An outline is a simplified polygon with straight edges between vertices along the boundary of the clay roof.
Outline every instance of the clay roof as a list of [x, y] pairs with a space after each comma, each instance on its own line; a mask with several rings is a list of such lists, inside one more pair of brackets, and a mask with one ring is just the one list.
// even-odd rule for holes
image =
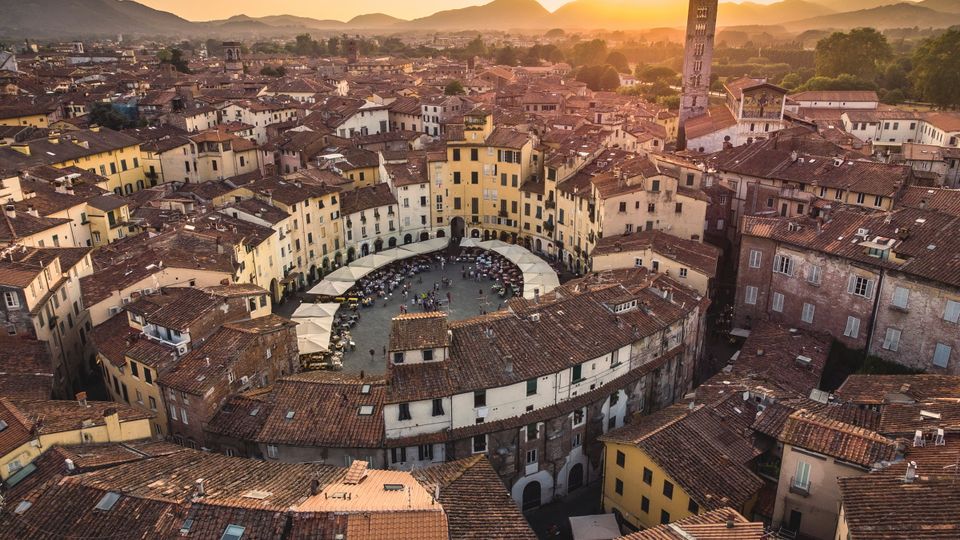
[[449, 346], [449, 338], [447, 334], [447, 327], [446, 314], [440, 312], [414, 313], [398, 316], [392, 319], [389, 340], [389, 351], [402, 351], [433, 348], [441, 348]]
[[870, 405], [894, 402], [910, 402], [942, 399], [947, 400], [960, 399], [960, 376], [927, 374], [913, 375], [861, 375], [855, 374], [849, 376], [835, 392], [838, 397], [857, 404]]
[[683, 239], [658, 231], [641, 231], [630, 234], [617, 236], [606, 236], [600, 239], [593, 251], [593, 256], [598, 256], [621, 252], [627, 252], [644, 249], [652, 249], [664, 257], [669, 258], [712, 277], [716, 274], [720, 250], [714, 246], [690, 240]]
[[764, 523], [760, 522], [751, 522], [731, 507], [724, 507], [712, 511], [688, 517], [668, 524], [655, 527], [621, 537], [617, 540], [760, 540], [765, 537]]
[[929, 209], [960, 217], [960, 189], [949, 189], [914, 186], [907, 186], [900, 194], [900, 199], [896, 202], [899, 206], [922, 209]]
[[780, 439], [783, 443], [830, 456], [834, 458], [868, 468], [880, 462], [895, 460], [898, 452], [898, 443], [869, 430], [823, 417], [805, 410], [799, 410], [791, 415], [786, 422], [780, 435]]
[[710, 510], [732, 505], [738, 507], [755, 495], [764, 482], [750, 470], [749, 462], [761, 453], [753, 440], [749, 426], [755, 416], [756, 409], [751, 402], [742, 400], [738, 394], [732, 394], [718, 404], [700, 405], [692, 409], [684, 404], [678, 404], [641, 418], [637, 422], [609, 432], [600, 439], [604, 441], [634, 445], [642, 450], [656, 463], [692, 498], [704, 508]]
[[377, 208], [390, 205], [397, 205], [397, 200], [387, 183], [380, 183], [375, 185], [359, 188], [345, 192], [341, 196], [340, 207], [341, 205], [341, 214], [345, 216], [365, 210]]
[[2, 336], [0, 340], [0, 395], [10, 398], [19, 399], [49, 399], [51, 395], [54, 375], [51, 355], [47, 342], [19, 337]]

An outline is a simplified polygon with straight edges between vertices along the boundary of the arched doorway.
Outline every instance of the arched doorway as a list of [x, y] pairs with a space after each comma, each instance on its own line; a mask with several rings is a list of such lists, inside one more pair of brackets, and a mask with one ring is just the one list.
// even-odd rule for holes
[[342, 265], [342, 254], [338, 251], [337, 251], [334, 256], [334, 265], [338, 267]]
[[568, 491], [573, 491], [583, 486], [583, 465], [578, 463], [573, 466], [570, 470], [568, 478]]
[[426, 241], [430, 239], [429, 237], [429, 233], [426, 231], [422, 231], [424, 232], [421, 232], [419, 237], [420, 241]]
[[446, 234], [444, 230], [443, 229], [439, 229], [436, 234], [436, 237], [439, 238], [444, 238]]
[[390, 237], [388, 242], [388, 246], [391, 248], [392, 248], [396, 247], [397, 243], [397, 241], [395, 237]]
[[352, 246], [347, 249], [347, 262], [349, 262], [353, 261], [356, 255], [356, 251], [354, 247]]
[[404, 237], [404, 245], [412, 243], [412, 235], [408, 233]]
[[374, 242], [374, 252], [379, 252], [382, 250], [383, 246], [383, 240], [379, 238], [377, 238]]
[[317, 280], [317, 269], [316, 265], [311, 265], [309, 272], [309, 282], [313, 282]]
[[474, 238], [479, 238], [480, 236], [480, 231], [477, 229], [473, 229], [471, 232], [471, 237]]
[[535, 249], [538, 253], [543, 251], [542, 246], [542, 242], [539, 238], [535, 240]]
[[499, 234], [499, 239], [504, 242], [506, 242], [509, 240], [510, 236], [506, 231], [501, 231]]
[[522, 501], [522, 510], [525, 511], [539, 507], [541, 503], [541, 484], [537, 481], [532, 481], [524, 487]]
[[369, 253], [369, 247], [367, 243], [365, 243], [361, 245], [361, 257], [367, 256]]
[[329, 271], [330, 267], [330, 261], [329, 257], [324, 257], [322, 263], [322, 268], [324, 272], [325, 272]]
[[465, 232], [465, 220], [461, 217], [454, 217], [451, 222], [451, 237], [455, 239], [463, 237]]
[[491, 234], [489, 230], [484, 230], [483, 233], [483, 237], [484, 241], [486, 241], [490, 239], [490, 236]]

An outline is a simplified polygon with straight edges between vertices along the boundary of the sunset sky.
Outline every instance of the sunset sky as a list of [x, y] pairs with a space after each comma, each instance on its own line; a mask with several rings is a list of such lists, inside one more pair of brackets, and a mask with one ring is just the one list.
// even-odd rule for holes
[[[286, 14], [313, 17], [319, 19], [347, 20], [359, 14], [380, 12], [406, 19], [410, 19], [428, 15], [437, 11], [487, 3], [489, 0], [355, 0], [349, 2], [340, 0], [179, 0], [138, 0], [143, 4], [158, 9], [169, 11], [190, 20], [201, 20], [222, 19], [238, 14], [244, 14], [255, 17], [260, 16]], [[661, 5], [668, 3], [676, 4], [679, 9], [685, 9], [687, 0], [623, 0], [639, 7], [646, 3]], [[571, 0], [539, 0], [542, 5], [551, 11]], [[771, 3], [777, 0], [752, 0], [758, 3]]]

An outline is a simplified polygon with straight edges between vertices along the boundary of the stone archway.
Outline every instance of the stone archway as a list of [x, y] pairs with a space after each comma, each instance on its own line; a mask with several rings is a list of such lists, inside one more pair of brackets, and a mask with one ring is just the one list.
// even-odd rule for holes
[[424, 231], [420, 233], [419, 237], [420, 241], [426, 241], [430, 239], [429, 237], [429, 233], [426, 231]]
[[270, 289], [272, 297], [274, 303], [279, 303], [282, 299], [282, 288], [276, 278], [273, 278], [270, 283]]
[[480, 231], [477, 229], [473, 229], [471, 232], [471, 237], [474, 238], [480, 238]]
[[446, 236], [446, 232], [442, 229], [439, 229], [436, 234], [436, 237], [439, 238], [443, 238]]
[[367, 243], [365, 243], [361, 245], [361, 257], [363, 257], [369, 255], [369, 247]]
[[577, 462], [570, 470], [568, 477], [568, 492], [573, 491], [583, 486], [584, 474], [583, 465]]
[[383, 245], [383, 240], [379, 238], [376, 238], [374, 242], [374, 252], [378, 252], [382, 251]]
[[522, 499], [522, 510], [525, 511], [537, 508], [541, 505], [541, 486], [539, 481], [531, 481], [524, 487]]
[[388, 246], [391, 248], [392, 248], [396, 247], [397, 243], [397, 239], [394, 237], [390, 237], [388, 242]]
[[465, 220], [461, 217], [454, 217], [451, 221], [450, 225], [451, 229], [451, 236], [453, 239], [462, 238], [464, 235], [466, 227]]
[[412, 235], [408, 233], [404, 235], [404, 245], [406, 245], [412, 243]]

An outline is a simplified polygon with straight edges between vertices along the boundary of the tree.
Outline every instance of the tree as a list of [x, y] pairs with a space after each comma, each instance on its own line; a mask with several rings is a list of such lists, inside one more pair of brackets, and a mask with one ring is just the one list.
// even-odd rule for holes
[[619, 73], [613, 66], [607, 65], [594, 65], [582, 67], [577, 73], [576, 79], [581, 82], [585, 83], [591, 90], [598, 91], [605, 91], [616, 90], [620, 84]]
[[802, 84], [802, 80], [799, 74], [794, 72], [791, 72], [784, 76], [779, 85], [788, 90], [792, 90], [796, 88]]
[[924, 40], [913, 54], [913, 68], [911, 74], [917, 94], [923, 99], [931, 102], [941, 107], [960, 107], [960, 92], [956, 89], [960, 88], [960, 30], [952, 29], [937, 37]]
[[116, 130], [126, 129], [137, 124], [113, 108], [112, 104], [103, 102], [96, 102], [92, 104], [89, 114], [89, 118], [90, 124], [94, 124]]
[[590, 41], [575, 44], [572, 53], [572, 61], [574, 65], [579, 66], [588, 65], [588, 66], [601, 64], [605, 59], [607, 55], [607, 48], [605, 40], [595, 39]]
[[510, 46], [506, 46], [498, 51], [496, 57], [496, 63], [500, 65], [515, 66], [518, 61], [516, 50]]
[[565, 36], [565, 30], [558, 28], [554, 28], [546, 32], [545, 37], [549, 39], [554, 38], [559, 38]]
[[285, 67], [281, 66], [275, 67], [267, 65], [262, 68], [259, 75], [274, 77], [282, 77], [286, 75]]
[[481, 36], [479, 35], [468, 43], [464, 51], [466, 55], [470, 57], [477, 56], [486, 56], [488, 52], [485, 44]]
[[892, 57], [890, 45], [882, 34], [871, 28], [857, 28], [848, 33], [836, 32], [817, 43], [815, 54], [816, 75], [835, 78], [843, 74], [848, 74], [861, 79], [874, 80], [880, 71], [882, 64]]
[[457, 80], [453, 80], [446, 85], [444, 89], [444, 94], [449, 96], [458, 95], [462, 95], [466, 93], [464, 88], [461, 82]]
[[877, 90], [876, 85], [870, 81], [860, 79], [848, 74], [842, 74], [835, 78], [818, 76], [812, 78], [795, 90], [800, 91], [815, 91], [838, 90], [844, 91], [855, 90]]
[[606, 65], [600, 76], [599, 83], [599, 89], [607, 91], [612, 90], [616, 90], [620, 85], [620, 75], [618, 70], [612, 65]]
[[158, 52], [158, 59], [160, 60], [160, 64], [169, 64], [173, 66], [176, 71], [183, 73], [190, 74], [191, 72], [189, 68], [187, 60], [183, 57], [183, 51], [177, 48], [172, 49], [164, 49]]
[[630, 73], [629, 63], [625, 55], [619, 51], [613, 51], [607, 56], [606, 61], [607, 64], [611, 65], [621, 73]]

